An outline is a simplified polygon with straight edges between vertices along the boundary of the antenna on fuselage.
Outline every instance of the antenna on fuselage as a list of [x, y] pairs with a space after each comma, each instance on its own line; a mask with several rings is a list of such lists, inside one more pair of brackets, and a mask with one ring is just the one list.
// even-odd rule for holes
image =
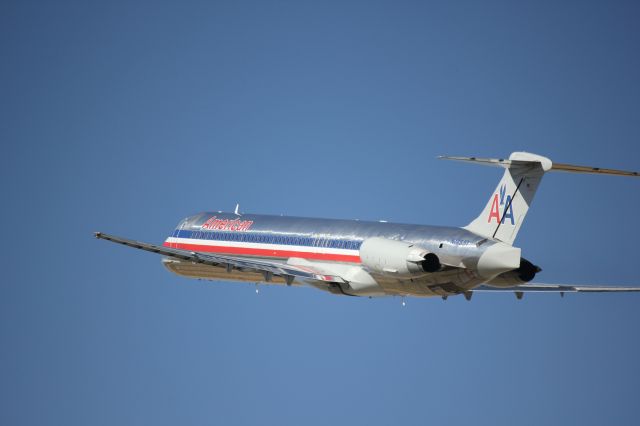
[[239, 212], [239, 203], [237, 203], [235, 208], [234, 213], [235, 214], [239, 216], [241, 216], [241, 214]]

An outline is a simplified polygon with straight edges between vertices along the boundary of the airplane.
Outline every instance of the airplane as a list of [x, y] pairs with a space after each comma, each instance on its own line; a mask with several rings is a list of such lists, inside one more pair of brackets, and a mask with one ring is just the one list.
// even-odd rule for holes
[[543, 176], [548, 172], [586, 173], [638, 177], [637, 172], [555, 163], [543, 156], [525, 152], [514, 152], [508, 158], [438, 157], [443, 159], [504, 168], [504, 174], [480, 214], [465, 227], [447, 227], [353, 220], [323, 219], [252, 214], [241, 214], [238, 205], [233, 213], [205, 212], [190, 216], [181, 221], [161, 246], [95, 232], [96, 238], [163, 255], [162, 263], [169, 271], [182, 276], [206, 280], [280, 284], [290, 286], [306, 285], [338, 295], [374, 297], [395, 296], [404, 296], [446, 298], [461, 294], [469, 301], [475, 292], [513, 292], [519, 300], [525, 293], [548, 292], [563, 294], [577, 292], [639, 292], [640, 287], [601, 286], [531, 283], [542, 268], [523, 257], [514, 243]]

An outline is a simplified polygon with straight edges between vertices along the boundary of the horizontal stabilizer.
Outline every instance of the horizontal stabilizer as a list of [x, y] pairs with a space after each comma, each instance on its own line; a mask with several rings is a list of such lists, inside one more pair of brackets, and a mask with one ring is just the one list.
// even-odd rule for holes
[[480, 165], [508, 168], [516, 166], [525, 166], [532, 163], [538, 163], [541, 161], [521, 160], [510, 159], [500, 158], [487, 158], [473, 157], [451, 156], [439, 156], [438, 159], [450, 160], [464, 162], [474, 163]]
[[551, 171], [557, 171], [574, 173], [595, 174], [602, 174], [624, 176], [638, 177], [640, 174], [634, 171], [627, 171], [612, 169], [605, 169], [596, 167], [580, 166], [567, 164], [557, 163], [553, 163]]
[[474, 157], [452, 156], [438, 156], [439, 159], [473, 163], [482, 165], [506, 168], [524, 167], [536, 163], [540, 163], [544, 171], [556, 171], [573, 173], [594, 174], [601, 174], [636, 177], [640, 177], [640, 172], [634, 171], [629, 171], [596, 167], [575, 165], [562, 163], [554, 163], [543, 157], [539, 159], [514, 159], [512, 155], [509, 159], [501, 158], [488, 158]]

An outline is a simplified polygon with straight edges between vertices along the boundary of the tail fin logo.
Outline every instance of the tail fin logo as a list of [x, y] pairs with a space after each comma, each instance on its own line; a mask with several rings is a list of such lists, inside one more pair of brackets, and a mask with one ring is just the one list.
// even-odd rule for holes
[[[502, 184], [499, 189], [499, 193], [494, 194], [492, 204], [488, 218], [488, 223], [490, 223], [494, 217], [497, 223], [505, 224], [505, 219], [509, 218], [511, 225], [515, 225], [512, 203], [512, 197], [506, 193], [507, 189], [506, 184]], [[502, 209], [502, 217], [500, 212]]]

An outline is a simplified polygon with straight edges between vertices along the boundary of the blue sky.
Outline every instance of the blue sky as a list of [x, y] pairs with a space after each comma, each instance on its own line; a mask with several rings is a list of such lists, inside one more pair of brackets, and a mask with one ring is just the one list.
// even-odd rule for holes
[[[480, 212], [500, 176], [498, 170], [435, 160], [437, 155], [505, 156], [516, 150], [528, 150], [561, 162], [640, 170], [640, 52], [639, 8], [635, 2], [372, 2], [4, 2], [0, 16], [0, 124], [3, 239], [0, 317], [0, 423], [5, 424], [406, 424], [637, 424], [640, 295], [534, 295], [517, 302], [512, 295], [476, 295], [472, 302], [410, 299], [405, 308], [394, 298], [372, 300], [331, 296], [311, 289], [265, 288], [257, 296], [252, 285], [197, 282], [165, 272], [158, 257], [93, 239], [95, 230], [160, 243], [182, 217], [204, 210], [232, 210], [238, 201], [246, 212], [452, 225], [465, 225]], [[516, 243], [526, 257], [543, 267], [539, 282], [639, 284], [636, 272], [640, 181], [632, 179], [554, 174], [546, 176]]]

